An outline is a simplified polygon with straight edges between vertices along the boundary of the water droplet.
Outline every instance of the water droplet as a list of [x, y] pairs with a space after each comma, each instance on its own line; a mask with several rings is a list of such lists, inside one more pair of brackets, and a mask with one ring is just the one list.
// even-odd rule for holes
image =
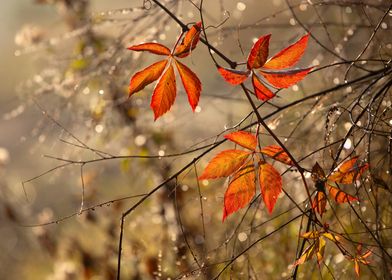
[[246, 233], [244, 232], [242, 232], [238, 234], [238, 239], [241, 243], [242, 242], [246, 241], [248, 237]]
[[238, 2], [236, 6], [236, 8], [240, 11], [244, 11], [246, 8], [246, 4], [242, 2]]

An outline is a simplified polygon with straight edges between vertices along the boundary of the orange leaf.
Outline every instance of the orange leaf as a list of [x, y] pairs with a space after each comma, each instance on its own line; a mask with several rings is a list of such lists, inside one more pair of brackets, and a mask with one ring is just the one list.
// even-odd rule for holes
[[169, 110], [173, 104], [176, 96], [176, 84], [174, 70], [171, 64], [170, 65], [163, 74], [159, 80], [154, 90], [152, 97], [151, 103], [150, 105], [154, 112], [154, 120], [158, 119], [161, 116]]
[[222, 67], [218, 67], [218, 70], [222, 77], [229, 83], [233, 85], [238, 85], [245, 81], [248, 77], [249, 75], [249, 71], [245, 72], [246, 71], [242, 71], [224, 68]]
[[164, 60], [157, 62], [138, 72], [131, 78], [129, 88], [129, 96], [133, 95], [132, 94], [141, 90], [146, 86], [151, 83], [158, 79], [161, 75], [166, 66], [167, 62], [167, 60]]
[[296, 42], [288, 47], [282, 50], [275, 55], [271, 58], [265, 63], [264, 68], [271, 69], [278, 69], [287, 68], [297, 63], [302, 56], [304, 52], [308, 42], [309, 34], [308, 34], [306, 35], [305, 35]]
[[266, 61], [268, 56], [269, 42], [271, 35], [272, 34], [268, 34], [259, 38], [254, 44], [249, 54], [247, 64], [247, 68], [250, 69], [256, 69], [262, 67]]
[[177, 67], [179, 73], [185, 90], [187, 94], [189, 103], [190, 104], [193, 111], [194, 111], [199, 101], [200, 93], [202, 88], [201, 83], [196, 74], [187, 67], [187, 66], [176, 60], [175, 60]]
[[318, 240], [317, 245], [318, 245], [317, 252], [317, 260], [318, 264], [320, 264], [324, 257], [325, 247], [326, 243], [324, 239], [321, 236]]
[[337, 183], [347, 184], [351, 184], [352, 183], [356, 180], [369, 168], [369, 164], [365, 164], [361, 166], [358, 166], [357, 162], [358, 160], [358, 156], [346, 161], [339, 166], [337, 171], [333, 172], [328, 178], [328, 179]]
[[188, 56], [191, 52], [196, 46], [199, 40], [201, 29], [201, 22], [198, 22], [189, 29], [186, 33], [180, 45], [177, 46], [174, 52], [174, 55], [181, 58]]
[[226, 150], [221, 152], [214, 157], [208, 164], [203, 173], [199, 178], [199, 180], [208, 179], [212, 179], [222, 177], [226, 177], [230, 175], [236, 171], [242, 166], [243, 166], [247, 159], [250, 154], [249, 152], [240, 150], [236, 150]]
[[266, 72], [260, 71], [260, 72], [271, 85], [277, 88], [287, 88], [297, 83], [303, 79], [308, 73], [312, 68], [311, 66], [310, 68], [289, 70], [276, 72]]
[[256, 136], [248, 132], [242, 131], [239, 131], [228, 134], [227, 133], [224, 137], [229, 140], [243, 147], [251, 150], [255, 150], [257, 145], [257, 140]]
[[354, 261], [354, 269], [357, 276], [358, 277], [360, 277], [360, 267], [358, 262], [356, 258]]
[[316, 212], [320, 214], [321, 218], [324, 212], [325, 212], [326, 204], [327, 201], [325, 193], [321, 191], [317, 191], [313, 201], [312, 203], [312, 207]]
[[269, 213], [271, 213], [277, 200], [278, 196], [282, 190], [282, 178], [278, 171], [271, 165], [267, 163], [261, 162], [259, 168], [259, 179], [262, 196]]
[[224, 201], [223, 222], [227, 216], [246, 206], [251, 200], [255, 194], [255, 171], [253, 165], [242, 168], [234, 174], [225, 193]]
[[255, 94], [257, 98], [263, 101], [266, 101], [274, 97], [275, 95], [262, 83], [261, 82], [256, 75], [252, 75], [252, 83], [254, 88]]
[[288, 165], [293, 165], [293, 163], [287, 154], [280, 146], [276, 145], [265, 146], [260, 152], [280, 162], [284, 163]]
[[358, 201], [358, 198], [357, 198], [346, 193], [339, 189], [328, 184], [327, 183], [328, 192], [329, 190], [329, 195], [338, 203], [343, 203], [351, 201]]
[[170, 55], [170, 49], [163, 45], [158, 43], [142, 43], [144, 44], [135, 45], [128, 48], [129, 50], [138, 51], [146, 51], [159, 55]]

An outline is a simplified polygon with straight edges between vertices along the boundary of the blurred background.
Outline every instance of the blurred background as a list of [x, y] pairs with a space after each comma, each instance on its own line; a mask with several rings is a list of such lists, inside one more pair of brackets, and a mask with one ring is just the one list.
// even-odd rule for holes
[[[199, 76], [203, 86], [201, 101], [193, 114], [179, 81], [176, 102], [170, 112], [154, 123], [149, 105], [152, 85], [127, 100], [127, 89], [130, 76], [158, 59], [154, 55], [129, 52], [126, 48], [131, 45], [154, 40], [171, 47], [182, 30], [150, 1], [58, 0], [4, 0], [0, 10], [1, 50], [0, 145], [0, 279], [115, 279], [121, 213], [162, 181], [201, 153], [195, 152], [176, 157], [165, 156], [211, 145], [237, 124], [242, 127], [255, 121], [253, 116], [240, 123], [252, 110], [239, 89], [226, 84], [218, 75], [205, 47], [201, 43], [184, 62]], [[260, 1], [254, 0], [204, 1], [204, 15], [210, 42], [232, 60], [244, 62], [253, 43], [259, 36], [271, 33], [270, 55], [293, 43], [309, 29], [315, 35], [298, 67], [336, 65], [311, 74], [303, 82], [281, 92], [273, 103], [261, 107], [263, 116], [288, 103], [322, 90], [332, 88], [390, 65], [392, 47], [390, 1], [291, 1], [292, 11], [283, 0]], [[126, 220], [123, 259], [123, 279], [173, 279], [184, 275], [190, 279], [211, 279], [227, 261], [262, 235], [272, 231], [299, 212], [285, 195], [280, 197], [273, 215], [269, 216], [260, 200], [221, 223], [222, 200], [227, 183], [223, 180], [197, 182], [196, 177], [216, 151], [233, 147], [225, 143], [148, 199]], [[334, 95], [309, 100], [270, 117], [267, 123], [287, 144], [295, 156], [302, 157], [329, 143], [342, 138], [350, 125], [350, 118], [345, 114], [370, 80], [337, 88]], [[300, 219], [242, 256], [223, 274], [222, 279], [288, 279], [295, 257]], [[374, 171], [382, 182], [390, 183], [386, 135], [376, 136], [371, 145], [359, 141], [362, 131], [356, 131], [345, 145], [341, 158], [352, 154], [365, 155], [369, 145], [374, 153]], [[353, 279], [353, 265], [331, 245], [327, 250], [325, 265], [329, 268], [319, 269], [314, 261], [299, 272], [299, 279]], [[356, 240], [372, 240], [363, 230], [348, 207], [341, 206], [326, 214], [325, 221], [350, 231], [356, 234]], [[200, 16], [191, 1], [161, 1], [187, 24], [199, 21]], [[284, 177], [285, 190], [300, 204], [306, 198], [297, 172], [288, 172]], [[363, 280], [389, 274], [388, 266], [376, 257], [371, 268], [363, 268]], [[332, 161], [328, 150], [313, 153], [303, 163], [309, 170], [317, 160], [328, 171]], [[390, 208], [384, 199], [377, 210], [383, 213], [385, 229], [381, 234], [390, 253]], [[358, 64], [371, 71], [353, 67], [346, 76], [347, 65], [344, 60], [354, 59], [361, 51], [376, 27], [377, 33]], [[391, 92], [380, 101], [385, 123], [381, 129], [390, 130]], [[355, 206], [365, 220], [375, 221], [375, 208], [365, 200]], [[366, 182], [359, 182], [350, 192], [366, 198]], [[192, 247], [205, 269], [200, 269], [188, 247]], [[128, 155], [145, 156], [161, 156], [154, 159], [127, 158]], [[263, 145], [274, 143], [269, 136], [261, 134]], [[336, 128], [326, 128], [326, 117]], [[334, 220], [335, 215], [341, 216], [341, 227]], [[286, 167], [276, 164], [279, 171], [284, 172]], [[63, 159], [85, 162], [73, 164]], [[379, 191], [390, 195], [387, 187]], [[79, 214], [80, 207], [87, 210]]]

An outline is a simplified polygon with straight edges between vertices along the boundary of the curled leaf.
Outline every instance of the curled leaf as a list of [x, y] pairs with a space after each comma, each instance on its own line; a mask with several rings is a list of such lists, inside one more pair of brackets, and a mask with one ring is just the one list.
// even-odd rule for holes
[[189, 29], [186, 33], [180, 45], [177, 46], [174, 52], [174, 56], [176, 56], [182, 58], [188, 56], [191, 52], [196, 46], [199, 40], [201, 29], [202, 23], [198, 22]]
[[259, 180], [262, 196], [269, 213], [271, 213], [278, 198], [278, 197], [282, 190], [282, 178], [279, 172], [271, 165], [262, 161], [259, 166]]
[[309, 34], [306, 34], [296, 42], [288, 47], [282, 50], [276, 54], [265, 63], [264, 68], [271, 69], [280, 69], [287, 68], [296, 64], [302, 56], [306, 48], [309, 36]]
[[259, 100], [266, 101], [276, 96], [268, 89], [259, 79], [256, 75], [252, 75], [252, 82], [256, 96]]
[[241, 146], [250, 150], [255, 150], [257, 145], [257, 140], [256, 136], [248, 132], [242, 131], [239, 131], [228, 134], [227, 133], [224, 137], [229, 140]]
[[325, 211], [326, 207], [326, 203], [327, 201], [325, 193], [321, 191], [317, 191], [313, 201], [312, 204], [312, 208], [318, 213], [319, 213], [321, 217]]
[[242, 168], [234, 174], [225, 193], [224, 199], [223, 222], [227, 217], [227, 216], [233, 213], [246, 206], [251, 200], [255, 194], [255, 171], [253, 165]]
[[158, 79], [161, 75], [165, 68], [167, 64], [167, 60], [163, 60], [158, 62], [157, 62], [138, 72], [131, 78], [129, 88], [129, 96], [143, 89], [144, 87]]
[[128, 48], [129, 50], [136, 51], [146, 51], [159, 55], [165, 55], [169, 56], [171, 52], [170, 53], [170, 49], [163, 45], [158, 43], [142, 43], [144, 44], [135, 45]]
[[236, 70], [224, 68], [222, 67], [218, 67], [218, 70], [222, 77], [229, 83], [233, 85], [238, 85], [245, 81], [248, 77], [250, 72], [248, 70], [247, 72], [243, 71]]
[[159, 80], [154, 90], [151, 101], [150, 105], [154, 112], [154, 119], [157, 119], [170, 109], [174, 102], [176, 95], [176, 84], [174, 70], [171, 64], [170, 65], [163, 74]]
[[256, 69], [262, 67], [266, 61], [268, 56], [269, 45], [269, 41], [272, 34], [268, 34], [261, 37], [255, 42], [249, 54], [247, 62], [247, 68], [250, 69]]
[[284, 163], [288, 165], [293, 165], [293, 163], [287, 154], [280, 146], [276, 145], [271, 145], [262, 148], [261, 153], [278, 161]]
[[200, 175], [199, 180], [208, 179], [212, 179], [221, 177], [225, 177], [229, 176], [243, 166], [247, 159], [250, 154], [250, 152], [239, 150], [225, 150], [216, 155], [208, 164], [201, 176]]
[[260, 72], [269, 83], [273, 86], [280, 89], [281, 88], [287, 88], [297, 83], [303, 79], [309, 72], [312, 68], [311, 66], [310, 68], [302, 69], [296, 69], [283, 71], [275, 72], [276, 73], [268, 72], [260, 71]]
[[316, 243], [314, 243], [312, 244], [306, 248], [301, 256], [293, 265], [296, 266], [302, 264], [312, 258], [315, 253], [317, 248], [316, 247]]
[[350, 184], [359, 179], [362, 174], [369, 168], [369, 164], [358, 165], [358, 156], [356, 156], [346, 161], [339, 166], [338, 169], [329, 176], [328, 179], [337, 183], [348, 184]]
[[201, 83], [196, 74], [185, 65], [180, 62], [176, 60], [175, 61], [176, 65], [182, 81], [185, 90], [187, 94], [189, 103], [193, 111], [194, 111], [199, 101], [201, 90], [202, 88]]

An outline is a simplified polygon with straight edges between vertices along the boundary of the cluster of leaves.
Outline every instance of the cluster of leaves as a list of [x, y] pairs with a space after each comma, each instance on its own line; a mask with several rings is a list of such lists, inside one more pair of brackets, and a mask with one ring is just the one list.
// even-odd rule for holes
[[180, 38], [183, 36], [182, 44], [176, 44], [172, 50], [161, 44], [157, 43], [145, 43], [129, 47], [128, 49], [134, 51], [146, 51], [158, 55], [167, 56], [167, 59], [159, 61], [138, 72], [131, 77], [129, 88], [129, 96], [143, 89], [149, 84], [158, 80], [153, 92], [150, 106], [154, 112], [154, 118], [157, 119], [169, 110], [174, 103], [176, 95], [176, 82], [173, 64], [175, 64], [182, 81], [185, 90], [187, 94], [190, 106], [194, 111], [198, 103], [202, 88], [201, 83], [196, 74], [190, 69], [176, 58], [183, 58], [188, 56], [195, 48], [199, 40], [201, 29], [201, 22], [198, 22], [189, 29], [185, 34], [181, 34]]
[[269, 212], [272, 212], [278, 197], [282, 190], [282, 178], [279, 172], [270, 164], [265, 161], [263, 155], [270, 157], [285, 164], [292, 165], [290, 158], [279, 146], [273, 145], [259, 149], [257, 136], [244, 131], [237, 131], [224, 136], [224, 137], [247, 150], [241, 150], [235, 149], [225, 150], [216, 155], [208, 164], [198, 180], [212, 179], [224, 177], [230, 177], [228, 187], [225, 193], [224, 200], [223, 221], [231, 214], [246, 206], [256, 194], [256, 183], [258, 181], [264, 202]]
[[303, 69], [286, 69], [296, 64], [302, 56], [306, 48], [309, 36], [309, 34], [305, 35], [293, 44], [277, 53], [272, 58], [268, 59], [269, 49], [269, 41], [272, 34], [268, 34], [261, 37], [255, 42], [248, 56], [247, 63], [247, 71], [241, 71], [219, 67], [218, 70], [224, 79], [232, 85], [238, 85], [242, 83], [250, 76], [251, 76], [254, 93], [259, 100], [266, 101], [274, 97], [275, 95], [265, 84], [267, 83], [261, 80], [257, 73], [261, 74], [263, 78], [267, 81], [269, 85], [278, 89], [287, 88], [299, 82], [308, 74], [312, 67]]
[[326, 192], [327, 189], [330, 196], [334, 201], [338, 203], [342, 203], [354, 201], [359, 199], [346, 193], [340, 189], [338, 184], [352, 184], [355, 180], [359, 179], [362, 174], [369, 168], [369, 164], [366, 163], [361, 165], [358, 162], [359, 157], [358, 156], [346, 161], [339, 166], [336, 171], [332, 172], [327, 178], [324, 172], [318, 163], [315, 164], [312, 169], [312, 179], [315, 184], [316, 192], [315, 197], [312, 202], [312, 207], [321, 217], [326, 210], [327, 199]]

